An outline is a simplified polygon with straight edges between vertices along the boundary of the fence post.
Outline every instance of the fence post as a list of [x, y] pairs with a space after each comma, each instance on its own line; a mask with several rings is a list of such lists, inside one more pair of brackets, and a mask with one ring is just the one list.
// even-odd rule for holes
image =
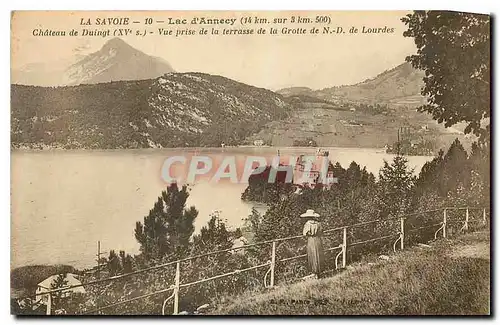
[[343, 230], [343, 239], [342, 256], [342, 268], [345, 268], [346, 266], [346, 259], [347, 241], [347, 227], [344, 227]]
[[276, 254], [276, 241], [273, 241], [272, 244], [272, 251], [271, 260], [270, 283], [270, 287], [273, 287], [274, 285], [275, 268]]
[[446, 231], [447, 215], [447, 209], [445, 208], [443, 212], [443, 238], [446, 238]]
[[46, 315], [51, 315], [52, 303], [52, 298], [51, 293], [48, 293], [47, 306], [46, 311]]
[[177, 315], [178, 314], [179, 304], [179, 295], [180, 275], [180, 262], [177, 262], [176, 265], [175, 281], [174, 288], [174, 306], [173, 315]]
[[404, 248], [404, 233], [405, 235], [404, 228], [404, 217], [401, 217], [400, 222], [400, 247], [402, 251]]
[[466, 231], [468, 230], [469, 214], [469, 209], [467, 206], [466, 211], [466, 217], [464, 226], [464, 230]]
[[486, 223], [486, 208], [483, 208], [483, 225], [486, 225], [487, 221]]

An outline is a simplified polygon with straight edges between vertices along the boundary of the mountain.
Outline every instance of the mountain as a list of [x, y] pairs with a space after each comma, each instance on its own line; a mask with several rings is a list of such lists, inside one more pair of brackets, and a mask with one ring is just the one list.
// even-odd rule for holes
[[360, 83], [352, 85], [327, 88], [319, 90], [308, 90], [304, 87], [285, 88], [277, 92], [287, 96], [306, 95], [315, 97], [332, 102], [354, 102], [372, 104], [384, 104], [407, 105], [412, 106], [419, 105], [425, 101], [425, 98], [420, 94], [420, 90], [423, 85], [424, 72], [413, 68], [410, 63], [406, 62], [396, 67], [383, 72], [372, 79], [368, 79]]
[[119, 38], [114, 38], [109, 41], [97, 52], [90, 54], [80, 61], [70, 66], [66, 71], [65, 75], [68, 79], [66, 84], [70, 85], [102, 83], [105, 82], [127, 80], [140, 80], [156, 78], [166, 73], [174, 71], [168, 62], [160, 58], [150, 56], [132, 47]]
[[271, 91], [243, 84], [220, 76], [198, 73], [168, 73], [158, 78], [133, 81], [119, 81], [97, 84], [87, 84], [54, 88], [18, 85], [11, 85], [11, 142], [13, 148], [79, 148], [106, 149], [193, 146], [220, 146], [223, 142], [228, 145], [239, 144], [248, 136], [259, 131], [266, 123], [286, 117], [291, 106], [285, 102], [282, 96]]
[[312, 140], [320, 147], [381, 148], [385, 146], [393, 146], [398, 139], [398, 130], [403, 126], [410, 132], [412, 141], [426, 145], [432, 142], [433, 152], [437, 153], [439, 149], [446, 149], [458, 137], [463, 144], [469, 148], [474, 138], [465, 136], [460, 128], [445, 128], [443, 124], [438, 124], [430, 114], [417, 112], [415, 108], [427, 100], [419, 93], [423, 83], [424, 72], [415, 69], [408, 63], [404, 63], [394, 68], [383, 72], [375, 77], [353, 85], [314, 90], [304, 87], [287, 88], [277, 91], [298, 109], [292, 111], [286, 119], [269, 123], [257, 133], [249, 137], [248, 141], [259, 139], [275, 146], [299, 146]]
[[313, 91], [311, 88], [307, 87], [288, 87], [290, 88], [285, 88], [278, 91], [278, 93], [282, 94], [283, 96], [287, 96], [306, 95], [310, 95]]
[[104, 44], [102, 48], [98, 51], [76, 59], [75, 60], [57, 61], [51, 64], [43, 63], [38, 63], [27, 65], [20, 69], [13, 70], [11, 76], [11, 83], [16, 84], [44, 86], [57, 86], [68, 85], [91, 84], [115, 81], [128, 80], [140, 80], [156, 78], [166, 73], [174, 71], [170, 64], [161, 58], [150, 56], [134, 48], [119, 38], [113, 38]]

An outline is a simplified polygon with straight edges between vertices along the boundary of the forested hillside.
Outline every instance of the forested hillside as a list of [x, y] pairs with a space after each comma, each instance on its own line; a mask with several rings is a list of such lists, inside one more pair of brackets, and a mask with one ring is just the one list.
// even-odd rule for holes
[[222, 77], [199, 73], [169, 73], [156, 79], [133, 81], [123, 81], [98, 84], [63, 87], [43, 87], [12, 85], [11, 92], [11, 140], [13, 148], [90, 148], [99, 149], [201, 146], [219, 146], [223, 143], [228, 144], [238, 144], [247, 136], [259, 131], [267, 122], [286, 117], [290, 107], [281, 96], [268, 90], [250, 86]]

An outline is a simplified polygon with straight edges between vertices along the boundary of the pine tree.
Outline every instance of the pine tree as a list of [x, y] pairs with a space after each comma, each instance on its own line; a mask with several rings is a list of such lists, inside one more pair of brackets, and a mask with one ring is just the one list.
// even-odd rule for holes
[[437, 156], [430, 161], [426, 162], [422, 168], [418, 177], [416, 181], [416, 187], [417, 195], [422, 195], [429, 190], [433, 190], [444, 195], [446, 191], [442, 189], [444, 184], [440, 180], [442, 173], [442, 167], [444, 156], [444, 151], [440, 150]]
[[379, 207], [383, 217], [396, 217], [405, 214], [410, 208], [412, 192], [416, 179], [413, 174], [413, 170], [408, 169], [408, 160], [401, 155], [397, 155], [391, 164], [384, 160], [384, 165], [380, 171], [378, 184], [379, 188]]
[[346, 171], [346, 175], [345, 175], [347, 183], [348, 188], [352, 189], [353, 188], [359, 185], [361, 180], [361, 169], [359, 165], [355, 162], [353, 160]]
[[133, 271], [133, 259], [131, 255], [129, 254], [125, 254], [125, 250], [124, 252], [123, 250], [119, 252], [121, 267], [122, 272], [124, 273], [128, 273]]
[[481, 146], [476, 143], [473, 143], [471, 153], [469, 157], [469, 164], [472, 170], [471, 173], [475, 173], [472, 177], [473, 188], [472, 193], [480, 197], [478, 201], [480, 205], [485, 206], [489, 206], [490, 202], [491, 177], [490, 162], [491, 157], [490, 146]]
[[[67, 279], [66, 281], [67, 273], [63, 273], [58, 275], [57, 275], [50, 285], [50, 289], [53, 290], [63, 288], [69, 285]], [[52, 299], [53, 309], [56, 310], [60, 308], [61, 307], [64, 295], [64, 291], [60, 291], [52, 294]]]
[[108, 258], [107, 265], [110, 276], [113, 276], [120, 273], [121, 269], [120, 260], [118, 256], [114, 250], [111, 250]]
[[439, 183], [438, 185], [441, 190], [441, 195], [446, 196], [450, 196], [449, 192], [453, 192], [460, 187], [466, 187], [470, 180], [471, 175], [470, 172], [470, 165], [468, 162], [468, 155], [463, 146], [458, 139], [455, 139], [446, 153], [443, 158], [441, 170], [440, 171], [436, 178]]
[[187, 187], [184, 185], [180, 190], [175, 182], [167, 188], [167, 191], [163, 191], [152, 209], [150, 210], [149, 215], [144, 218], [144, 223], [136, 222], [135, 237], [141, 246], [140, 249], [147, 259], [152, 258], [161, 258], [175, 254], [182, 254], [187, 251], [189, 244], [189, 240], [194, 231], [194, 221], [199, 212], [193, 207], [185, 209], [186, 202], [189, 195]]

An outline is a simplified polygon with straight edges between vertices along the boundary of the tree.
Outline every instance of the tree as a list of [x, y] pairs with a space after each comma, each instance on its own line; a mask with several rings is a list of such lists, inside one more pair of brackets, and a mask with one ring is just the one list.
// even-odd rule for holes
[[336, 216], [333, 218], [325, 218], [325, 227], [335, 227], [357, 223], [361, 217], [360, 213], [371, 194], [369, 194], [375, 185], [375, 178], [372, 173], [368, 173], [365, 167], [361, 168], [358, 164], [353, 161], [345, 171], [337, 162], [332, 168], [333, 175], [338, 178], [338, 183], [332, 185], [323, 198], [323, 209], [319, 209], [318, 212], [323, 211], [324, 216]]
[[488, 205], [490, 197], [490, 162], [489, 164], [490, 151], [489, 147], [481, 146], [474, 142], [469, 156], [460, 141], [457, 138], [451, 145], [446, 154], [441, 150], [438, 156], [424, 165], [415, 184], [414, 210], [419, 211], [430, 210], [447, 206], [470, 206], [475, 207]]
[[185, 209], [186, 202], [189, 195], [186, 184], [180, 190], [174, 182], [161, 195], [150, 211], [148, 216], [144, 217], [144, 223], [136, 222], [135, 237], [141, 246], [140, 249], [146, 258], [160, 258], [174, 254], [180, 254], [185, 253], [189, 245], [189, 240], [194, 231], [194, 221], [198, 214], [198, 212], [193, 206], [188, 209]]
[[[248, 186], [242, 194], [241, 199], [247, 201], [256, 201], [269, 204], [277, 201], [290, 194], [294, 190], [292, 182], [287, 182], [287, 176], [289, 172], [293, 173], [292, 167], [288, 166], [290, 170], [278, 170], [268, 164], [263, 171], [258, 171], [256, 168], [249, 177], [248, 182]], [[276, 177], [274, 182], [269, 182], [270, 176], [271, 173], [275, 173]], [[284, 167], [281, 163], [280, 166]]]
[[413, 37], [417, 48], [417, 54], [405, 58], [416, 68], [425, 71], [424, 84], [421, 94], [428, 97], [428, 103], [418, 108], [419, 111], [431, 113], [434, 119], [448, 127], [460, 122], [468, 122], [465, 133], [472, 133], [480, 137], [481, 143], [489, 140], [490, 126], [482, 127], [481, 122], [485, 119], [490, 117], [490, 17], [486, 15], [457, 12], [433, 11], [416, 11], [402, 18], [408, 29], [402, 34], [407, 37]]
[[466, 151], [463, 146], [458, 139], [455, 139], [443, 159], [443, 170], [441, 173], [443, 176], [442, 183], [446, 185], [448, 191], [457, 189], [461, 185], [467, 184], [469, 182], [470, 172], [470, 167], [468, 161], [468, 155]]
[[316, 141], [312, 137], [308, 137], [304, 139], [295, 139], [293, 143], [293, 146], [304, 147], [316, 147], [318, 146]]
[[[301, 213], [305, 212], [307, 208], [312, 208], [304, 201], [306, 194], [304, 193], [300, 195], [292, 195], [281, 201], [277, 201], [271, 205], [259, 222], [255, 236], [255, 241], [257, 242], [269, 240], [277, 238], [297, 235], [301, 233], [303, 222], [299, 217]], [[304, 192], [312, 190], [305, 188]]]
[[444, 151], [440, 150], [437, 156], [432, 159], [424, 164], [416, 181], [416, 187], [417, 195], [421, 195], [430, 189], [439, 193], [444, 191], [440, 189], [445, 185], [440, 181], [440, 177], [442, 172], [442, 167], [444, 156]]
[[384, 160], [384, 164], [379, 173], [379, 204], [382, 217], [396, 217], [405, 214], [410, 208], [412, 191], [416, 180], [412, 170], [408, 169], [408, 161], [404, 156], [397, 155], [391, 164]]
[[207, 225], [202, 227], [199, 234], [193, 236], [192, 253], [193, 255], [200, 254], [211, 251], [227, 249], [231, 247], [233, 243], [232, 240], [232, 234], [227, 228], [225, 224], [220, 217], [220, 213], [217, 211], [211, 214], [210, 219]]
[[489, 147], [481, 147], [476, 144], [473, 144], [471, 152], [469, 156], [469, 164], [473, 174], [472, 179], [473, 187], [477, 190], [481, 187], [481, 191], [476, 193], [479, 197], [480, 205], [489, 206], [490, 202], [490, 194], [491, 184], [490, 186], [491, 179], [490, 162], [491, 156]]
[[[211, 303], [219, 297], [241, 292], [248, 289], [252, 284], [251, 278], [252, 274], [248, 273], [243, 273], [234, 276], [226, 277], [204, 283], [186, 288], [182, 293], [182, 298], [180, 302], [183, 310], [193, 310], [204, 303]], [[182, 279], [186, 282], [193, 282], [204, 278], [208, 278], [223, 274], [234, 270], [246, 268], [250, 266], [246, 255], [230, 251], [226, 251], [201, 257], [182, 263]], [[219, 211], [216, 211], [210, 215], [210, 219], [207, 225], [201, 228], [199, 234], [194, 235], [191, 245], [191, 256], [222, 250], [230, 249], [233, 245], [233, 241], [237, 236], [241, 236], [241, 232], [229, 230], [224, 222], [220, 217]], [[260, 280], [256, 282], [260, 285]]]
[[[68, 282], [66, 278], [67, 274], [68, 273], [62, 273], [58, 275], [57, 275], [50, 285], [50, 289], [53, 290], [63, 288], [67, 286], [68, 286]], [[61, 308], [63, 298], [64, 299], [65, 294], [63, 290], [58, 292], [52, 294], [52, 305], [54, 310]]]
[[113, 276], [119, 274], [133, 272], [133, 259], [131, 255], [124, 252], [126, 251], [121, 250], [118, 256], [114, 250], [111, 250], [107, 262], [106, 262], [110, 276]]
[[121, 267], [119, 258], [115, 251], [113, 250], [111, 250], [109, 255], [107, 265], [110, 276], [113, 276], [117, 274], [121, 271]]
[[129, 254], [125, 254], [125, 251], [121, 250], [119, 253], [121, 265], [121, 271], [124, 273], [129, 273], [133, 271], [133, 259], [131, 255]]

